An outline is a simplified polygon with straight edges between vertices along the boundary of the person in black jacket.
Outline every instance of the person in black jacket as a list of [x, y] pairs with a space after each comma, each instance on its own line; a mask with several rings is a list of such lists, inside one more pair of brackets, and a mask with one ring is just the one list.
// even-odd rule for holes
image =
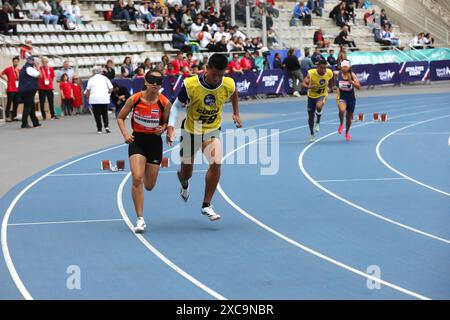
[[111, 100], [113, 104], [115, 107], [115, 112], [116, 118], [122, 108], [129, 97], [131, 96], [127, 88], [126, 88], [115, 83], [113, 83], [113, 87], [111, 95]]
[[104, 76], [111, 80], [113, 80], [115, 77], [115, 73], [114, 64], [112, 59], [107, 60], [107, 61], [102, 73], [103, 73]]
[[31, 128], [28, 123], [28, 117], [30, 117], [35, 128], [41, 126], [36, 116], [35, 111], [35, 96], [38, 89], [38, 79], [41, 75], [38, 64], [33, 56], [27, 56], [25, 65], [22, 68], [19, 74], [19, 84], [18, 91], [24, 103], [22, 119], [22, 128]]
[[300, 96], [301, 84], [303, 81], [303, 76], [298, 58], [295, 54], [295, 50], [292, 48], [288, 50], [288, 55], [283, 61], [282, 66], [287, 70], [288, 74], [289, 77], [292, 78], [293, 84], [293, 95], [298, 97]]
[[275, 52], [273, 63], [273, 68], [271, 69], [282, 69], [282, 65], [281, 56], [279, 52], [277, 52], [276, 54]]
[[3, 34], [7, 35], [8, 34], [11, 29], [13, 33], [15, 35], [17, 35], [17, 28], [15, 23], [11, 23], [9, 19], [8, 12], [9, 12], [8, 7], [4, 5], [2, 8], [2, 10], [0, 12], [0, 31], [4, 33]]

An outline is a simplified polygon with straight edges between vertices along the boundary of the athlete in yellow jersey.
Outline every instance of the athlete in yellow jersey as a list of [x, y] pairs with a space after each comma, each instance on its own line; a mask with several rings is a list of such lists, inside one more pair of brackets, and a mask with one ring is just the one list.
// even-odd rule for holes
[[316, 131], [318, 132], [320, 129], [320, 121], [322, 113], [322, 109], [326, 102], [328, 94], [328, 85], [329, 81], [333, 78], [333, 71], [327, 68], [327, 62], [324, 60], [319, 61], [316, 69], [310, 69], [302, 84], [302, 85], [308, 89], [308, 102], [307, 107], [309, 118], [310, 138], [310, 142], [313, 142], [315, 140], [314, 133], [314, 121], [315, 115], [317, 116]]
[[189, 197], [189, 180], [192, 175], [195, 155], [200, 148], [209, 162], [209, 168], [206, 174], [206, 183], [204, 197], [201, 212], [212, 221], [220, 219], [220, 215], [216, 213], [210, 203], [220, 178], [222, 151], [220, 136], [223, 108], [224, 103], [231, 98], [233, 109], [233, 120], [238, 128], [242, 127], [238, 105], [238, 96], [233, 78], [224, 77], [228, 62], [227, 56], [215, 54], [208, 59], [206, 74], [186, 78], [180, 92], [171, 109], [168, 125], [167, 142], [171, 147], [174, 137], [174, 128], [178, 112], [183, 106], [187, 105], [186, 116], [181, 125], [182, 130], [180, 144], [181, 167], [177, 174], [181, 185], [180, 195], [186, 203]]

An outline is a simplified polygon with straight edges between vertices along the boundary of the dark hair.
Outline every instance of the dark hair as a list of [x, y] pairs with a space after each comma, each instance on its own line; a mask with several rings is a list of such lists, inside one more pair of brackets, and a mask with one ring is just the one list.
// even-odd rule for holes
[[228, 59], [225, 55], [219, 54], [215, 53], [217, 54], [214, 54], [209, 58], [207, 66], [209, 67], [207, 68], [213, 68], [217, 70], [226, 70], [228, 65]]
[[12, 59], [12, 61], [19, 60], [20, 60], [20, 57], [18, 56], [14, 56]]
[[291, 48], [288, 50], [288, 55], [293, 55], [295, 51], [295, 49]]
[[320, 65], [327, 65], [328, 64], [326, 60], [322, 60], [318, 61], [318, 65], [317, 63], [318, 67]]
[[131, 57], [130, 56], [126, 56], [123, 61], [123, 64], [126, 64], [126, 62], [129, 58], [130, 59], [130, 63], [132, 63]]
[[68, 73], [63, 73], [61, 76], [60, 80], [63, 81], [64, 76], [68, 82], [69, 78], [67, 74]]
[[163, 75], [163, 74], [161, 70], [160, 69], [154, 68], [155, 69], [151, 69], [145, 74], [145, 78], [147, 78], [150, 74], [155, 73], [159, 73], [162, 77]]

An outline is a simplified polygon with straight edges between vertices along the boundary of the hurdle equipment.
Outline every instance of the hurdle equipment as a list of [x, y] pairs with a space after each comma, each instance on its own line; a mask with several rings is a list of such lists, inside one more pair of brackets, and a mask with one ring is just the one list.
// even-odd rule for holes
[[125, 160], [117, 160], [116, 162], [116, 166], [119, 171], [121, 171], [125, 170]]
[[375, 112], [374, 114], [373, 112], [373, 120], [375, 121], [379, 121], [379, 114]]
[[382, 122], [386, 122], [388, 118], [386, 113], [382, 113], [384, 114], [381, 114], [381, 120]]
[[362, 122], [363, 120], [364, 122], [364, 114], [363, 113], [359, 113], [358, 116], [358, 121]]

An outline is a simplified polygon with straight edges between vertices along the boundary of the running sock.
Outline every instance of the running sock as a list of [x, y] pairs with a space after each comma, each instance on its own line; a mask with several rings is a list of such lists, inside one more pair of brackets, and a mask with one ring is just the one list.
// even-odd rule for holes
[[178, 170], [177, 174], [178, 178], [183, 189], [187, 189], [189, 185], [188, 181], [184, 180], [182, 180], [180, 176], [180, 172]]
[[203, 202], [202, 207], [203, 208], [211, 206], [210, 205], [210, 203]]

